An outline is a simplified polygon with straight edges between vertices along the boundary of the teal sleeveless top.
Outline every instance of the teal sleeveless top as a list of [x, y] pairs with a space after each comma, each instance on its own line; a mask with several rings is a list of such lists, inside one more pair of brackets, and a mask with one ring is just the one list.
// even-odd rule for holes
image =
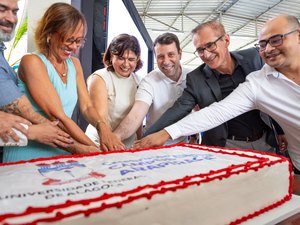
[[[68, 69], [68, 75], [67, 82], [65, 85], [56, 71], [54, 67], [48, 59], [42, 54], [37, 54], [41, 59], [45, 65], [50, 79], [60, 98], [63, 109], [66, 115], [71, 118], [73, 112], [78, 98], [77, 92], [76, 73], [75, 67], [71, 58], [67, 59], [66, 62]], [[28, 141], [28, 145], [23, 147], [11, 146], [13, 147], [5, 147], [3, 151], [3, 162], [12, 162], [22, 160], [28, 160], [36, 158], [52, 157], [53, 156], [71, 154], [64, 150], [46, 145], [33, 141]], [[30, 95], [25, 83], [22, 80], [18, 79], [18, 86], [20, 90], [30, 101], [35, 111], [43, 116], [47, 117], [40, 107], [35, 102]]]

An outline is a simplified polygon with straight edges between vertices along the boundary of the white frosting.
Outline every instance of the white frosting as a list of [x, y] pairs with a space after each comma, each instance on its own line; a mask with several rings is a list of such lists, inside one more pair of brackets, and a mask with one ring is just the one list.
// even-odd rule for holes
[[[43, 207], [63, 204], [68, 199], [76, 202], [73, 206], [58, 208], [49, 212], [32, 213], [24, 216], [8, 218], [4, 221], [9, 223], [20, 224], [46, 218], [54, 218], [57, 212], [64, 214], [73, 213], [77, 215], [61, 220], [59, 224], [99, 224], [99, 220], [103, 225], [122, 225], [128, 224], [132, 225], [147, 224], [198, 225], [200, 221], [203, 224], [226, 224], [258, 211], [277, 202], [288, 195], [290, 184], [289, 179], [290, 175], [288, 161], [262, 166], [258, 165], [281, 160], [280, 157], [246, 151], [228, 150], [222, 150], [230, 153], [237, 152], [245, 154], [245, 156], [232, 155], [190, 148], [186, 145], [151, 151], [126, 152], [103, 155], [73, 158], [77, 163], [70, 164], [69, 168], [63, 163], [71, 159], [67, 158], [0, 167], [0, 178], [1, 182], [0, 193], [0, 217], [7, 213], [23, 213], [28, 206], [35, 207]], [[120, 208], [108, 206], [103, 210], [85, 217], [82, 212], [99, 208], [103, 203], [108, 204], [122, 203]], [[120, 195], [115, 195], [83, 205], [76, 201], [96, 198], [108, 194], [124, 193], [131, 190], [136, 191]], [[235, 165], [229, 174], [229, 178], [215, 179], [224, 175], [226, 170], [216, 173], [210, 173], [211, 170], [220, 170]], [[37, 170], [37, 164], [46, 163], [52, 166]], [[54, 161], [60, 161], [60, 167], [52, 170]], [[11, 197], [13, 193], [26, 197], [15, 198]], [[137, 197], [148, 193], [151, 198]], [[248, 163], [249, 170], [245, 172], [245, 163]], [[96, 172], [99, 176], [90, 176], [91, 172]], [[250, 156], [259, 156], [259, 160]], [[25, 182], [31, 177], [32, 182]], [[51, 180], [44, 186], [43, 182]], [[209, 148], [213, 150], [219, 150], [216, 148]], [[145, 185], [157, 185], [149, 187]], [[167, 190], [164, 194], [161, 190]], [[63, 168], [59, 171], [55, 170]]]

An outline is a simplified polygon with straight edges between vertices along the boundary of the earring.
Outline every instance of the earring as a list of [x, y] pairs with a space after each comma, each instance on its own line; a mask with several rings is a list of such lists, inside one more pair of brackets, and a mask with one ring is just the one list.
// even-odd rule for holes
[[50, 37], [48, 36], [46, 41], [47, 41], [48, 46], [50, 42]]

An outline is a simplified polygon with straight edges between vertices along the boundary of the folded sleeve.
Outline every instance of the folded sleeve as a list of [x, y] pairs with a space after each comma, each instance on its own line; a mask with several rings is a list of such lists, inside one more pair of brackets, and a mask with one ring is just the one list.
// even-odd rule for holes
[[1, 74], [6, 72], [5, 69], [0, 67], [0, 97], [1, 95], [0, 102], [0, 107], [2, 107], [11, 103], [22, 96], [22, 94], [13, 80], [6, 76], [1, 76]]
[[[14, 128], [11, 129], [16, 133], [19, 138], [19, 141], [18, 142], [14, 141], [10, 136], [8, 142], [4, 143], [2, 139], [0, 137], [0, 146], [26, 146], [28, 144], [28, 140], [26, 136], [18, 130], [17, 130]], [[22, 125], [27, 129], [28, 129], [28, 125], [22, 124], [20, 125]]]

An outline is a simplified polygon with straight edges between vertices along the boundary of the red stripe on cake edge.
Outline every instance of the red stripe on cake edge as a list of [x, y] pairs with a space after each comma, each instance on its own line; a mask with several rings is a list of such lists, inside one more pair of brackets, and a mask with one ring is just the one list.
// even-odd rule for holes
[[[169, 191], [175, 191], [180, 189], [184, 189], [192, 185], [201, 185], [202, 183], [206, 183], [216, 179], [225, 179], [229, 177], [225, 175], [220, 175], [213, 179], [207, 178], [202, 181], [195, 181], [189, 182], [182, 179], [184, 183], [175, 187], [168, 188], [164, 188], [162, 185], [160, 186], [161, 190], [154, 190], [147, 193], [134, 196], [134, 197], [130, 196], [126, 199], [120, 202], [110, 204], [102, 203], [100, 207], [95, 208], [87, 210], [81, 210], [75, 211], [71, 213], [65, 214], [59, 212], [53, 217], [38, 219], [26, 224], [29, 225], [35, 225], [42, 222], [53, 222], [68, 218], [74, 216], [82, 214], [87, 217], [93, 213], [98, 213], [106, 209], [111, 208], [121, 208], [125, 204], [127, 204], [138, 199], [143, 198], [151, 199], [153, 195], [159, 194], [163, 194]], [[287, 201], [291, 199], [292, 195], [291, 188], [289, 188], [289, 193], [282, 199], [262, 209], [229, 223], [230, 225], [234, 225], [239, 224], [268, 211], [281, 205]], [[238, 171], [230, 175], [233, 175], [246, 172], [253, 170], [257, 171], [258, 168], [262, 168], [274, 164], [281, 163], [281, 159], [280, 161], [274, 161], [268, 164], [260, 165], [257, 167], [245, 170], [246, 171]], [[70, 206], [74, 206], [74, 204], [69, 205], [67, 202], [63, 207], [56, 207], [55, 209], [61, 208], [65, 208]], [[138, 190], [130, 191], [131, 193], [135, 193], [144, 189], [141, 186]], [[289, 187], [291, 187], [292, 181], [292, 177], [290, 173], [290, 182]], [[166, 184], [172, 184], [175, 182], [164, 182], [166, 186]], [[156, 188], [154, 187], [150, 187], [154, 185], [145, 185], [151, 188]], [[8, 222], [3, 224], [8, 225]], [[90, 203], [94, 201], [89, 201]], [[82, 204], [79, 203], [75, 205]]]
[[[271, 155], [275, 157], [284, 158], [286, 157], [282, 156], [263, 152], [260, 152], [256, 150], [245, 150], [232, 148], [228, 148], [215, 146], [209, 146], [198, 144], [194, 144], [180, 143], [178, 144], [173, 144], [165, 146], [159, 146], [148, 148], [133, 149], [104, 152], [99, 152], [86, 154], [70, 155], [63, 155], [45, 158], [39, 158], [28, 160], [22, 160], [14, 162], [0, 163], [0, 167], [5, 166], [15, 165], [28, 163], [32, 163], [45, 161], [58, 159], [79, 158], [87, 157], [91, 157], [99, 155], [103, 155], [119, 153], [128, 153], [132, 152], [132, 153], [144, 151], [156, 151], [161, 149], [165, 149], [175, 147], [188, 147], [196, 149], [206, 150], [210, 150], [210, 148], [222, 149], [229, 150], [236, 150], [240, 152], [241, 152], [241, 154], [236, 154], [242, 156], [242, 151], [243, 152], [245, 151], [254, 153], [258, 153], [262, 155]], [[216, 150], [214, 150], [214, 152], [219, 152]]]
[[[269, 160], [263, 157], [254, 156], [250, 156], [246, 154], [242, 150], [236, 149], [241, 153], [233, 152], [228, 152], [220, 150], [216, 150], [208, 149], [204, 146], [199, 145], [183, 144], [176, 144], [172, 145], [147, 149], [130, 150], [129, 152], [137, 152], [141, 151], [150, 150], [158, 150], [164, 148], [171, 148], [175, 146], [180, 146], [193, 148], [195, 149], [231, 155], [237, 155], [242, 157], [253, 158], [257, 159], [258, 161], [251, 162], [247, 162], [241, 165], [232, 165], [226, 168], [214, 171], [212, 170], [207, 174], [200, 174], [191, 176], [187, 176], [183, 178], [167, 182], [163, 181], [157, 184], [151, 185], [145, 185], [128, 191], [115, 194], [108, 194], [104, 193], [102, 196], [95, 198], [76, 201], [67, 200], [65, 203], [43, 207], [38, 208], [28, 207], [27, 210], [22, 213], [16, 214], [8, 214], [0, 215], [0, 222], [8, 218], [11, 218], [29, 215], [33, 213], [44, 212], [44, 211], [51, 212], [56, 209], [68, 207], [81, 204], [81, 205], [85, 205], [94, 202], [103, 200], [114, 197], [125, 197], [130, 194], [135, 193], [147, 188], [163, 188], [165, 185], [176, 184], [183, 182], [185, 185], [169, 188], [165, 188], [163, 192], [159, 191], [154, 191], [150, 192], [152, 196], [147, 196], [147, 198], [151, 198], [155, 194], [164, 193], [169, 190], [174, 191], [178, 189], [182, 189], [195, 184], [190, 182], [189, 185], [186, 185], [187, 182], [193, 178], [198, 177], [208, 177], [201, 181], [195, 183], [200, 183], [196, 185], [198, 185], [217, 179], [222, 179], [227, 178], [235, 174], [247, 172], [250, 170], [257, 170], [265, 166], [269, 166], [275, 164], [287, 161], [285, 157], [275, 155], [279, 160], [269, 162]], [[89, 210], [83, 212], [81, 211], [74, 212], [69, 215], [65, 215], [61, 213], [57, 213], [57, 217], [49, 218], [52, 221], [56, 221], [64, 218], [80, 214], [82, 213], [86, 215], [90, 214]], [[114, 207], [118, 208], [127, 203], [122, 201], [111, 205], [103, 203], [101, 207], [96, 209], [98, 210], [92, 209], [93, 212], [99, 212], [107, 208]], [[44, 159], [35, 159], [26, 162], [37, 162], [47, 160], [51, 160], [48, 158]], [[79, 155], [75, 157], [77, 158], [82, 158], [80, 157], [99, 155], [99, 153], [95, 154]], [[207, 176], [212, 176], [218, 173], [224, 172], [225, 170], [225, 175], [215, 176], [214, 178], [210, 178]], [[42, 220], [34, 221], [28, 224], [35, 224], [43, 221], [48, 223], [48, 219], [46, 220]], [[73, 158], [72, 156], [62, 157], [52, 157], [51, 159]], [[144, 197], [145, 193], [144, 195], [137, 198], [135, 196], [134, 198], [129, 196], [130, 202], [139, 198]], [[292, 193], [292, 188], [291, 184], [292, 176], [290, 172], [290, 185], [289, 192]], [[244, 169], [234, 172], [230, 172], [234, 169], [241, 168], [239, 167], [244, 167]], [[259, 164], [255, 167], [249, 168], [254, 164]], [[103, 153], [108, 154], [115, 153], [115, 151], [113, 152]], [[292, 168], [289, 162], [290, 171], [291, 173]], [[129, 151], [119, 151], [122, 153], [128, 152]], [[257, 150], [252, 152], [257, 153]], [[15, 162], [17, 163], [12, 164], [19, 164], [19, 162]], [[218, 147], [217, 149], [223, 149]], [[269, 153], [264, 155], [270, 155]]]
[[278, 207], [288, 201], [292, 198], [292, 195], [288, 194], [282, 199], [264, 208], [241, 218], [229, 223], [229, 225], [236, 225], [241, 223], [258, 216], [275, 208]]
[[293, 186], [292, 187], [293, 180], [292, 171], [292, 165], [289, 161], [289, 170], [290, 174], [289, 179], [289, 193], [282, 199], [262, 209], [236, 220], [229, 223], [229, 225], [236, 225], [246, 221], [264, 213], [278, 207], [288, 201], [292, 198]]

